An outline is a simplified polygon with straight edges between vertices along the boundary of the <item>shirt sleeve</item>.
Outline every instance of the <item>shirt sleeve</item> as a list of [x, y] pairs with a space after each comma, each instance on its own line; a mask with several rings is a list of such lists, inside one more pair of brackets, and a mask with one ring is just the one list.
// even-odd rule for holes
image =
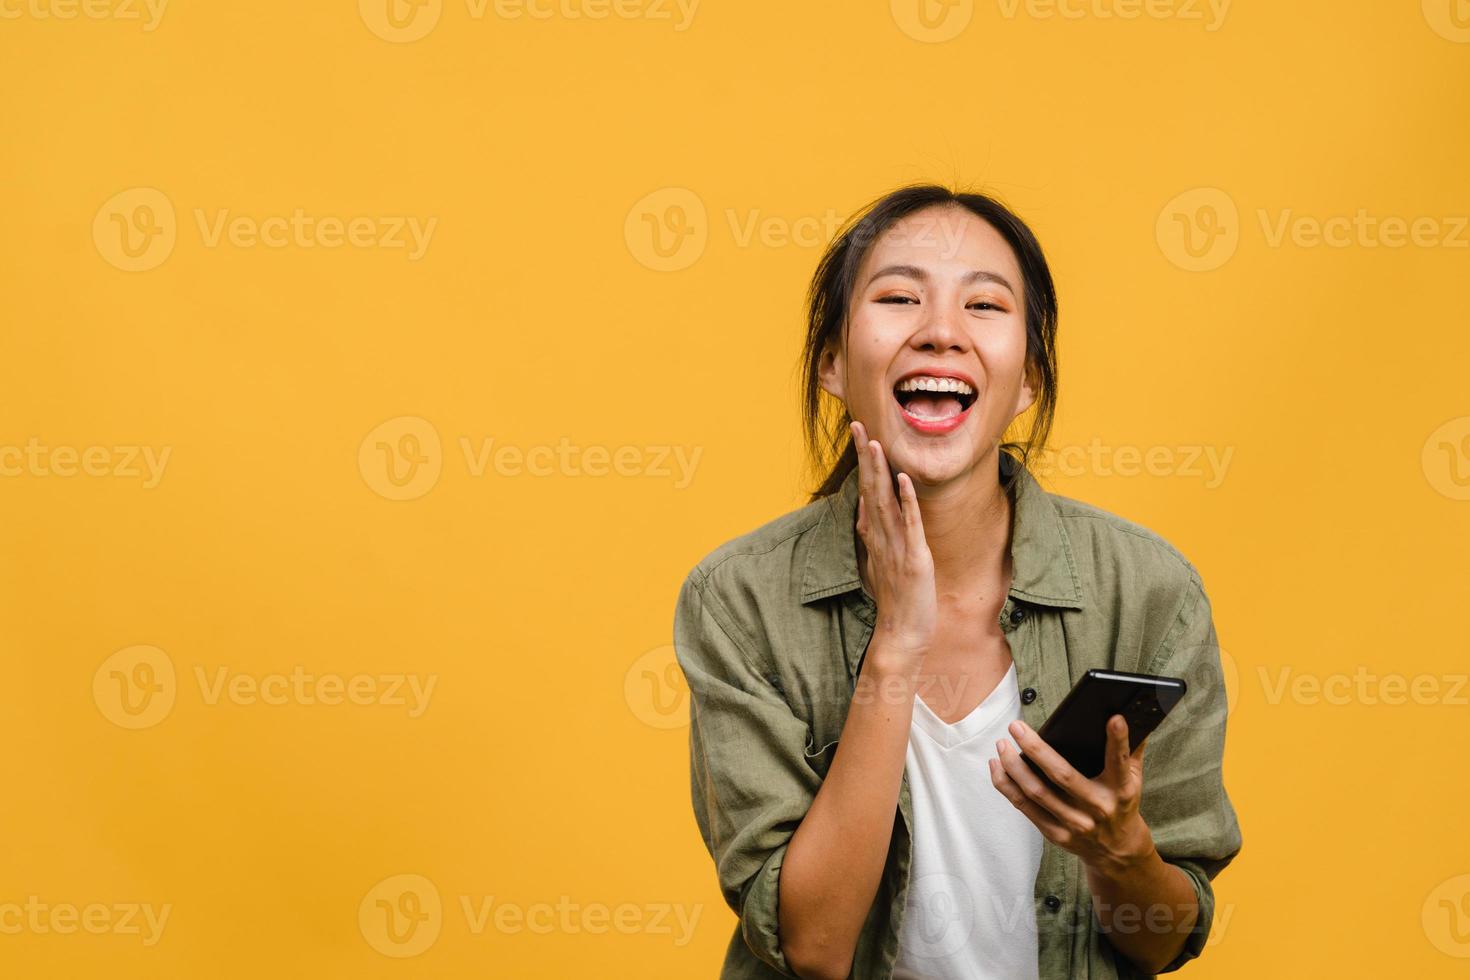
[[810, 726], [795, 716], [768, 670], [751, 653], [757, 647], [698, 568], [684, 581], [677, 602], [674, 624], [675, 656], [688, 682], [690, 697], [690, 765], [692, 802], [701, 836], [714, 861], [724, 901], [739, 917], [743, 939], [754, 954], [785, 976], [795, 977], [783, 953], [778, 926], [778, 891], [780, 871], [789, 841], [820, 787], [821, 778], [810, 763]]
[[1143, 795], [1139, 810], [1150, 828], [1160, 857], [1184, 871], [1196, 891], [1199, 914], [1180, 954], [1159, 972], [1173, 972], [1204, 952], [1216, 913], [1213, 880], [1240, 852], [1243, 840], [1235, 812], [1224, 786], [1222, 766], [1229, 704], [1211, 606], [1197, 579], [1192, 579], [1189, 594], [1172, 629], [1147, 672], [1184, 679], [1187, 686], [1184, 697], [1150, 737], [1144, 751]]

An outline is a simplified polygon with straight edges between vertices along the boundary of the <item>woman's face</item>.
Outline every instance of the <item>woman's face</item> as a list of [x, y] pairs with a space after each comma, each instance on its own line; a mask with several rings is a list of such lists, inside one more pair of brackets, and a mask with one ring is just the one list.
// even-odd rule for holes
[[992, 226], [963, 207], [942, 205], [919, 210], [896, 222], [876, 240], [863, 261], [853, 288], [846, 343], [824, 353], [819, 370], [822, 387], [845, 403], [848, 411], [883, 447], [892, 469], [909, 473], [917, 487], [940, 485], [964, 476], [997, 447], [1007, 426], [1035, 400], [1027, 378], [1024, 291], [1017, 260], [1009, 244]]

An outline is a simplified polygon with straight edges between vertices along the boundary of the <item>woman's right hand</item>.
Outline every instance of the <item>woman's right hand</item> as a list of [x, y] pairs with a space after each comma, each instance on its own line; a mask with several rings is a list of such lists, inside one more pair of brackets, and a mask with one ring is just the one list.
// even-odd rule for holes
[[898, 473], [898, 495], [881, 445], [868, 437], [864, 426], [856, 420], [850, 424], [859, 463], [859, 499], [856, 528], [866, 551], [865, 572], [878, 608], [874, 639], [881, 640], [884, 656], [892, 658], [896, 666], [915, 669], [921, 665], [934, 640], [937, 621], [937, 600], [934, 569], [912, 480], [906, 473]]

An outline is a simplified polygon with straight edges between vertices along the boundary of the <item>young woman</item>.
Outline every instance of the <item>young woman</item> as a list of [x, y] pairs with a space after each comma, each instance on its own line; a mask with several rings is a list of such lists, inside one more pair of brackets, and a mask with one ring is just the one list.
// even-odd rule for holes
[[[900, 978], [1140, 977], [1176, 969], [1203, 951], [1215, 909], [1212, 880], [1241, 850], [1241, 833], [1221, 778], [1226, 699], [1210, 606], [1194, 567], [1159, 536], [1105, 511], [1043, 491], [1027, 468], [1044, 446], [1057, 400], [1055, 288], [1032, 231], [992, 198], [924, 184], [893, 191], [850, 220], [823, 256], [810, 289], [803, 418], [818, 472], [834, 460], [810, 503], [714, 550], [685, 579], [673, 622], [676, 655], [691, 688], [691, 781], [695, 815], [728, 904], [738, 917], [721, 977]], [[1109, 720], [1107, 769], [1086, 779], [1037, 737], [1035, 731], [1085, 671], [1092, 667], [1188, 677], [1188, 695], [1149, 737], [1130, 753], [1124, 718]], [[1041, 765], [1053, 786], [1036, 776], [1017, 751]], [[1025, 439], [1003, 441], [1013, 426], [1027, 428]]]

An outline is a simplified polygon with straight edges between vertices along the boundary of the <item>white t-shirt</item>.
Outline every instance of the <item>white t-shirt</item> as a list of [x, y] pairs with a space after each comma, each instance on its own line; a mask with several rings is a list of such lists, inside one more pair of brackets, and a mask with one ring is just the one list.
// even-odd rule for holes
[[1033, 980], [1039, 976], [1034, 891], [1044, 840], [1039, 830], [992, 785], [987, 760], [997, 757], [996, 740], [1014, 740], [1007, 730], [1009, 722], [1020, 717], [1020, 701], [1014, 661], [1000, 683], [968, 716], [953, 724], [946, 724], [916, 695], [906, 761], [914, 826], [910, 878], [893, 980]]

